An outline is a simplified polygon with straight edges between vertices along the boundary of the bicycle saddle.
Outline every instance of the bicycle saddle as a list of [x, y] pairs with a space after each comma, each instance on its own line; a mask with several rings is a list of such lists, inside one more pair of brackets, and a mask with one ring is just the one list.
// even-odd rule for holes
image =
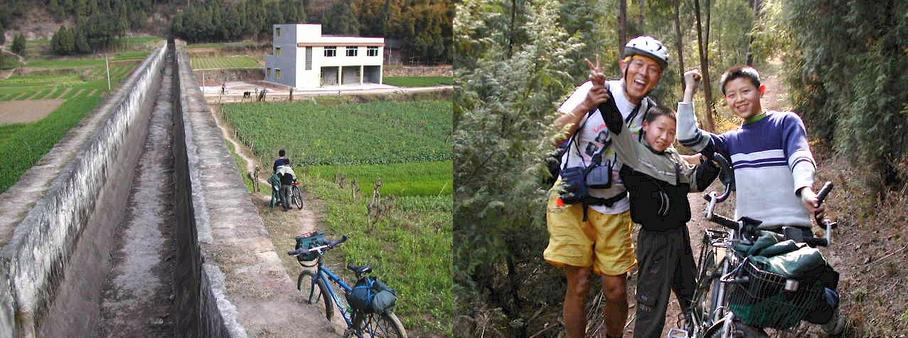
[[358, 266], [352, 264], [348, 264], [347, 269], [354, 272], [357, 274], [366, 274], [372, 271], [372, 267], [370, 265], [366, 265]]

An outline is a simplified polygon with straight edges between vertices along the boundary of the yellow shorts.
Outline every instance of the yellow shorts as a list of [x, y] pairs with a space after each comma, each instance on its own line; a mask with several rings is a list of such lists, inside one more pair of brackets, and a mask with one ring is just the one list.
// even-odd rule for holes
[[561, 267], [566, 265], [580, 267], [591, 267], [596, 274], [613, 276], [625, 274], [635, 267], [637, 263], [632, 240], [633, 223], [629, 211], [619, 214], [603, 214], [588, 208], [588, 220], [583, 222], [583, 204], [563, 205], [558, 204], [558, 184], [549, 193], [546, 216], [550, 242], [544, 252], [544, 259], [552, 265]]

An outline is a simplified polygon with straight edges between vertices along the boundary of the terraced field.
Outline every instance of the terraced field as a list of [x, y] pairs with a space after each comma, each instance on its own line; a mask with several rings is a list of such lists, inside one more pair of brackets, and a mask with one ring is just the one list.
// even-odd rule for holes
[[[30, 100], [45, 100], [54, 99], [63, 100], [63, 104], [40, 121], [24, 124], [0, 124], [0, 158], [4, 159], [0, 165], [0, 192], [4, 191], [17, 182], [20, 176], [45, 155], [65, 134], [102, 101], [104, 96], [108, 91], [107, 75], [104, 58], [95, 56], [75, 58], [37, 58], [27, 60], [14, 75], [0, 81], [0, 101], [17, 101], [17, 105], [29, 105]], [[109, 56], [111, 86], [114, 91], [150, 53], [150, 50], [133, 50], [113, 54]], [[28, 42], [32, 52], [38, 53], [44, 44], [41, 40]], [[133, 38], [130, 43], [141, 44], [153, 44], [152, 37]]]

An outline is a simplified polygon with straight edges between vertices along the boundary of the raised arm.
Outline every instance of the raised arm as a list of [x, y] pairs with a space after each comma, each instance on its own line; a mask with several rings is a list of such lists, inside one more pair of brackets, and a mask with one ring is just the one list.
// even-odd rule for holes
[[[718, 150], [718, 145], [713, 143], [721, 143], [719, 138], [708, 132], [698, 128], [696, 117], [694, 111], [693, 96], [696, 92], [701, 77], [699, 70], [694, 69], [689, 71], [684, 74], [684, 78], [685, 88], [683, 97], [683, 101], [678, 103], [677, 114], [677, 138], [681, 144], [695, 151], [700, 152], [706, 149], [713, 149]], [[712, 156], [710, 153], [706, 155]]]

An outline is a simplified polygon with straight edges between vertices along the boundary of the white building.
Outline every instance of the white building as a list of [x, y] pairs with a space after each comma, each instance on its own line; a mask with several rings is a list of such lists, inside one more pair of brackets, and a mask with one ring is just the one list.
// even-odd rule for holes
[[384, 38], [373, 38], [321, 35], [321, 24], [282, 24], [273, 26], [273, 54], [266, 56], [265, 80], [303, 89], [342, 85], [361, 85], [365, 83], [382, 83], [382, 73]]

